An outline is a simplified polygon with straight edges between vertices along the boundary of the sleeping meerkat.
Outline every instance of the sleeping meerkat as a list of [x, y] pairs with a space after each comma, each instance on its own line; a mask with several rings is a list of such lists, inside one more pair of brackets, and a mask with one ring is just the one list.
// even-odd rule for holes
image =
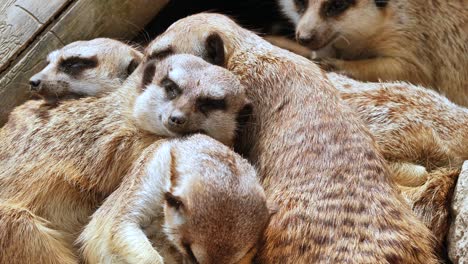
[[468, 160], [468, 109], [459, 106], [433, 91], [405, 83], [366, 83], [353, 80], [345, 76], [329, 72], [328, 77], [340, 93], [341, 98], [353, 108], [368, 127], [375, 139], [379, 150], [389, 162], [393, 180], [398, 184], [401, 191], [406, 200], [418, 217], [431, 229], [442, 244], [448, 230], [450, 203], [451, 197], [464, 160]]
[[142, 54], [136, 49], [128, 45], [116, 40], [105, 38], [99, 38], [87, 41], [77, 41], [69, 44], [58, 50], [51, 52], [47, 57], [47, 66], [42, 70], [31, 77], [30, 82], [32, 92], [36, 93], [43, 97], [52, 104], [58, 100], [62, 99], [89, 96], [100, 96], [111, 91], [121, 86], [124, 81], [136, 68], [142, 59]]
[[[117, 188], [133, 163], [147, 146], [160, 139], [190, 133], [194, 131], [202, 131], [227, 144], [231, 144], [234, 136], [235, 124], [238, 117], [234, 114], [248, 104], [236, 77], [223, 68], [212, 65], [191, 55], [176, 55], [160, 61], [151, 60], [140, 66], [127, 80], [123, 86], [106, 96], [64, 101], [55, 108], [44, 108], [40, 101], [30, 101], [16, 108], [12, 114], [19, 116], [10, 120], [0, 130], [0, 222], [0, 263], [33, 263], [37, 262], [48, 263], [75, 263], [75, 250], [72, 245], [80, 230], [88, 222], [88, 218], [102, 201]], [[191, 97], [186, 97], [197, 102], [196, 91], [203, 100], [193, 111], [204, 111], [203, 116], [195, 116], [200, 123], [198, 127], [191, 125], [187, 131], [156, 129], [165, 126], [157, 108], [164, 102], [174, 101], [188, 93]], [[150, 121], [149, 111], [144, 117], [146, 121], [156, 126], [138, 127], [142, 104], [155, 113]], [[211, 95], [218, 100], [225, 99], [225, 109], [213, 109], [210, 105]], [[176, 85], [177, 96], [162, 82], [168, 75]], [[166, 109], [177, 110], [181, 104]], [[185, 72], [185, 68], [192, 68], [191, 73]], [[217, 134], [210, 134], [214, 126]], [[171, 69], [180, 74], [171, 75]], [[21, 236], [16, 236], [17, 232], [22, 232]]]
[[399, 163], [403, 172], [401, 176], [396, 173], [396, 182], [402, 185], [411, 186], [417, 186], [426, 181], [424, 177], [418, 179], [418, 175], [423, 177], [429, 171], [441, 167], [461, 168], [464, 161], [468, 159], [468, 109], [459, 106], [451, 102], [446, 98], [432, 91], [416, 86], [405, 83], [373, 83], [356, 81], [340, 74], [330, 73], [326, 75], [338, 90], [342, 99], [355, 109], [358, 115], [368, 127], [375, 138], [380, 151], [388, 161]]
[[273, 46], [253, 33], [240, 27], [225, 15], [203, 13], [182, 19], [172, 25], [146, 48], [145, 53], [150, 56], [168, 53], [188, 53], [198, 55], [206, 60], [225, 67], [237, 75], [247, 89], [247, 96], [255, 107], [250, 121], [243, 132], [239, 143], [251, 162], [256, 165], [269, 201], [279, 205], [278, 212], [273, 215], [265, 232], [257, 259], [261, 263], [438, 263], [435, 254], [436, 240], [425, 225], [416, 218], [392, 184], [383, 158], [379, 153], [371, 135], [349, 106], [340, 100], [337, 91], [318, 67], [305, 58]]
[[173, 139], [160, 144], [156, 143], [147, 149], [120, 186], [95, 213], [90, 222], [82, 233], [79, 240], [82, 245], [84, 261], [88, 263], [171, 263], [174, 253], [167, 251], [170, 243], [185, 260], [177, 263], [198, 263], [202, 264], [217, 263], [230, 264], [251, 262], [262, 233], [267, 224], [270, 214], [265, 195], [253, 168], [249, 163], [227, 147], [204, 135], [195, 135], [185, 139]]
[[296, 38], [302, 44], [322, 54], [321, 64], [327, 69], [346, 74], [355, 79], [367, 81], [406, 81], [437, 90], [454, 102], [460, 105], [468, 106], [468, 49], [468, 4], [464, 1], [452, 1], [438, 0], [432, 1], [414, 0], [278, 0], [284, 13], [296, 26]]

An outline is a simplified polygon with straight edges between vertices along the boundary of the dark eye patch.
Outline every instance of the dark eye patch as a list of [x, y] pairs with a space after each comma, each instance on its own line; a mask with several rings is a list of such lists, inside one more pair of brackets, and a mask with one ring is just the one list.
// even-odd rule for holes
[[206, 114], [210, 111], [219, 110], [226, 110], [227, 106], [226, 101], [223, 97], [223, 99], [203, 98], [198, 98], [196, 102], [197, 109], [203, 113]]
[[173, 81], [170, 78], [166, 77], [161, 81], [161, 83], [160, 85], [165, 89], [166, 97], [170, 100], [172, 100], [179, 96], [182, 92], [179, 86]]
[[321, 11], [321, 16], [326, 17], [335, 17], [341, 14], [345, 11], [350, 7], [356, 4], [356, 0], [328, 0], [322, 4]]
[[308, 0], [294, 0], [295, 5], [298, 12], [299, 13], [301, 14], [304, 13], [307, 8], [308, 2]]
[[71, 57], [66, 59], [62, 59], [59, 63], [58, 69], [63, 72], [70, 75], [75, 76], [77, 76], [85, 70], [97, 67], [98, 63], [97, 55], [92, 57], [88, 58], [76, 57]]
[[180, 199], [180, 198], [175, 196], [171, 193], [170, 192], [166, 192], [164, 195], [164, 198], [168, 206], [169, 206], [175, 209], [175, 210], [179, 210], [182, 206], [183, 208], [183, 203]]
[[171, 47], [169, 47], [163, 50], [154, 52], [148, 56], [148, 60], [161, 60], [173, 54], [174, 52]]

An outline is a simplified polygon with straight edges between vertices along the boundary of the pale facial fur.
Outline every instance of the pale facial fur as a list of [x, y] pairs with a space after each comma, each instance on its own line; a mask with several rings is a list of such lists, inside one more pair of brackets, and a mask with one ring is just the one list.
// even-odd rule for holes
[[113, 90], [120, 86], [123, 82], [135, 69], [143, 57], [140, 52], [128, 45], [115, 40], [104, 38], [99, 38], [87, 41], [78, 41], [67, 45], [61, 49], [51, 52], [47, 57], [47, 65], [43, 70], [31, 77], [30, 82], [32, 91], [37, 93], [48, 99], [53, 100], [70, 97], [97, 96], [104, 94]]
[[322, 0], [318, 1], [310, 0], [280, 0], [279, 3], [283, 12], [296, 26], [296, 39], [302, 44], [307, 46], [313, 50], [318, 50], [327, 47], [336, 46], [342, 48], [353, 48], [353, 42], [362, 40], [373, 35], [380, 30], [385, 21], [380, 9], [376, 5], [374, 0]]
[[196, 132], [200, 132], [209, 135], [227, 145], [231, 145], [237, 129], [240, 112], [250, 108], [245, 95], [243, 87], [235, 76], [225, 69], [210, 64], [197, 57], [190, 55], [175, 55], [164, 59], [160, 62], [150, 61], [145, 65], [143, 81], [141, 88], [141, 94], [137, 97], [133, 111], [133, 115], [138, 125], [145, 130], [159, 135], [172, 137]]

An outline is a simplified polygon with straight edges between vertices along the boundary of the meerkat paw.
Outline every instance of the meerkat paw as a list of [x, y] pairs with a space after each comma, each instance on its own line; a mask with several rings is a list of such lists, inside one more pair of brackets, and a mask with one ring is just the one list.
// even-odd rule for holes
[[339, 64], [339, 60], [331, 58], [322, 58], [316, 57], [318, 58], [314, 58], [312, 61], [325, 71], [330, 72], [336, 72], [340, 73]]
[[410, 187], [415, 187], [423, 185], [427, 181], [428, 173], [425, 167], [420, 165], [410, 163], [402, 162], [395, 162], [389, 164], [389, 168], [391, 173], [392, 178], [398, 185]]

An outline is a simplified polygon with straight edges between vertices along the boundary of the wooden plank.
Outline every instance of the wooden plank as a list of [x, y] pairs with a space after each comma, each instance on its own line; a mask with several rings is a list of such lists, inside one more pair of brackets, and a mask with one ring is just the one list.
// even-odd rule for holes
[[[39, 35], [30, 40], [16, 58], [9, 63], [8, 67], [0, 76], [0, 127], [7, 119], [7, 115], [15, 106], [20, 104], [29, 98], [29, 90], [28, 81], [30, 77], [44, 66], [46, 55], [51, 51], [60, 47], [65, 43], [99, 37], [110, 37], [120, 39], [129, 39], [135, 36], [160, 10], [170, 0], [123, 0], [119, 1], [111, 0], [79, 0], [69, 3]], [[13, 33], [9, 32], [8, 38], [12, 39]], [[29, 0], [31, 2], [41, 2], [43, 1]], [[29, 21], [31, 16], [23, 18]], [[41, 19], [48, 16], [44, 14]]]
[[46, 5], [41, 1], [9, 0], [0, 2], [0, 72], [6, 69], [9, 65], [21, 51], [25, 49], [28, 44], [36, 36], [41, 33], [44, 28], [51, 22], [53, 18], [64, 6], [72, 0], [48, 0]]

